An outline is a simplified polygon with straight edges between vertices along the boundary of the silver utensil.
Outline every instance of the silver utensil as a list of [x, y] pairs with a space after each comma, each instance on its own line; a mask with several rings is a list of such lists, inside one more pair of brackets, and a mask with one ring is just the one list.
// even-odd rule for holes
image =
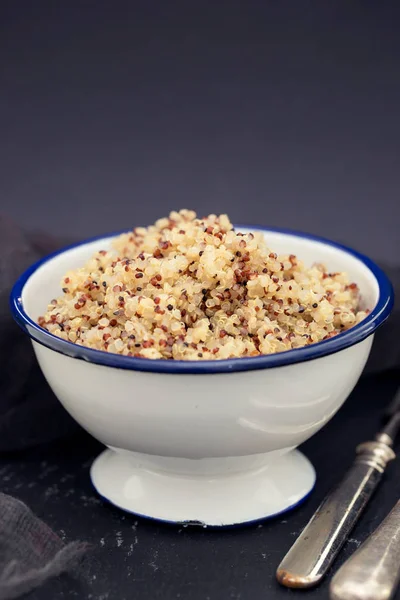
[[357, 551], [346, 561], [333, 578], [330, 587], [330, 596], [332, 600], [390, 600], [396, 590], [400, 577], [400, 501], [398, 501], [390, 513]]
[[396, 457], [391, 447], [400, 428], [400, 389], [386, 411], [385, 416], [389, 417], [389, 421], [382, 431], [375, 436], [375, 440], [363, 443], [357, 447], [355, 461], [340, 484], [327, 496], [278, 567], [276, 574], [278, 582], [289, 588], [309, 588], [315, 586], [320, 582], [335, 559], [381, 479], [388, 462]]

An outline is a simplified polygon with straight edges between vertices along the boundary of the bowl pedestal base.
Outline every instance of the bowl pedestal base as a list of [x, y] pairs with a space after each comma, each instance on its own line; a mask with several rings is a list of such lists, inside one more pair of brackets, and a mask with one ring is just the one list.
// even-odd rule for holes
[[94, 462], [91, 468], [92, 483], [99, 494], [114, 505], [136, 515], [170, 523], [206, 526], [225, 526], [250, 523], [280, 514], [299, 504], [311, 491], [315, 482], [315, 471], [308, 459], [298, 450], [287, 451], [283, 454], [274, 452], [266, 454], [231, 458], [218, 458], [195, 460], [161, 457], [110, 449], [106, 449]]

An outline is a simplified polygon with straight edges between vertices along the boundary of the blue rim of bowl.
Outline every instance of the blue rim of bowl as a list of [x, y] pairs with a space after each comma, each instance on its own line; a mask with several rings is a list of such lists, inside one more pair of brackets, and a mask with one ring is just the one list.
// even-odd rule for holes
[[255, 230], [265, 233], [277, 233], [309, 240], [324, 244], [346, 253], [359, 260], [375, 277], [379, 290], [379, 297], [375, 307], [364, 320], [352, 328], [332, 338], [302, 348], [289, 350], [275, 354], [207, 361], [189, 361], [141, 358], [124, 356], [84, 347], [61, 339], [43, 329], [28, 316], [23, 307], [22, 296], [23, 288], [31, 276], [43, 265], [66, 251], [101, 240], [105, 240], [127, 232], [123, 231], [95, 237], [67, 246], [39, 260], [25, 271], [15, 283], [10, 296], [10, 306], [13, 317], [20, 326], [33, 340], [50, 349], [73, 358], [96, 364], [116, 368], [137, 371], [170, 374], [216, 374], [266, 369], [290, 365], [320, 358], [332, 354], [361, 342], [372, 334], [389, 316], [394, 304], [394, 292], [390, 281], [382, 269], [366, 256], [346, 246], [321, 237], [288, 229], [245, 225], [234, 225], [235, 229]]

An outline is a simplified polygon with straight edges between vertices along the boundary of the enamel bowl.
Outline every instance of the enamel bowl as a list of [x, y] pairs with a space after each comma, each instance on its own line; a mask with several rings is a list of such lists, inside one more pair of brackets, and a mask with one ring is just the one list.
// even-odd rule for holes
[[[81, 347], [57, 338], [39, 327], [35, 321], [45, 311], [50, 299], [61, 294], [60, 282], [66, 271], [81, 265], [98, 249], [107, 249], [112, 236], [85, 241], [47, 257], [27, 270], [15, 284], [11, 297], [12, 312], [16, 320], [31, 338], [40, 367], [58, 399], [75, 419], [107, 448], [94, 462], [90, 472], [93, 484], [100, 495], [122, 509], [140, 515], [171, 522], [220, 526], [251, 522], [281, 513], [301, 502], [314, 487], [315, 472], [307, 458], [296, 448], [326, 424], [347, 398], [360, 376], [369, 355], [375, 331], [388, 316], [393, 304], [393, 289], [383, 272], [369, 259], [347, 248], [326, 240], [290, 231], [262, 229], [271, 248], [278, 253], [294, 253], [308, 264], [323, 262], [330, 271], [347, 271], [360, 288], [363, 304], [372, 311], [363, 322], [336, 337], [310, 346], [273, 355], [215, 361], [168, 361], [126, 357]], [[257, 229], [237, 226], [243, 232]]]

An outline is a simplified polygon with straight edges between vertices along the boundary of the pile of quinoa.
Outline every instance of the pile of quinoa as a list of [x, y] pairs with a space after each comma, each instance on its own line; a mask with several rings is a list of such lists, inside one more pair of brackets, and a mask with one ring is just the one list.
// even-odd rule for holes
[[344, 273], [329, 273], [321, 263], [307, 268], [295, 255], [279, 256], [269, 249], [262, 233], [243, 233], [235, 231], [228, 217], [211, 215], [200, 220], [193, 211], [180, 210], [146, 228], [139, 227], [114, 239], [110, 250], [100, 250], [81, 268], [67, 273], [62, 281], [63, 295], [51, 302], [45, 315], [38, 320], [40, 326], [59, 337], [79, 345], [122, 355], [158, 359], [207, 360], [270, 354], [301, 347], [330, 338], [360, 322], [369, 311], [359, 311], [359, 289]]

